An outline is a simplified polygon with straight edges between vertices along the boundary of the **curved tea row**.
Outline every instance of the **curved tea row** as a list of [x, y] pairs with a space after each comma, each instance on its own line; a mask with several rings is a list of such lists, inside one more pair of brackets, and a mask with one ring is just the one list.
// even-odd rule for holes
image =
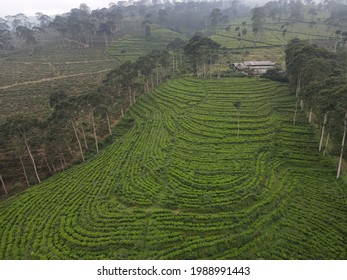
[[118, 133], [114, 143], [93, 160], [58, 175], [16, 197], [0, 203], [0, 259], [242, 259], [314, 259], [346, 259], [346, 245], [344, 241], [347, 230], [346, 184], [334, 179], [334, 167], [330, 161], [316, 152], [318, 140], [313, 128], [308, 125], [303, 112], [299, 112], [297, 125], [293, 125], [294, 100], [286, 85], [259, 79], [237, 79], [203, 80], [192, 77], [168, 82], [142, 98], [128, 113], [123, 121], [132, 124]]

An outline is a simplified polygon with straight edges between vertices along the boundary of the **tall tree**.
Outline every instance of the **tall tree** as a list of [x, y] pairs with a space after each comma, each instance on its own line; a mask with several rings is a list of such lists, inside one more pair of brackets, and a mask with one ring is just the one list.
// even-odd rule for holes
[[263, 24], [265, 23], [265, 19], [266, 15], [263, 7], [256, 7], [251, 10], [252, 18], [251, 17], [252, 23], [252, 29], [254, 33], [257, 33], [263, 30]]
[[216, 8], [214, 9], [213, 9], [209, 16], [210, 21], [211, 25], [211, 26], [215, 28], [219, 26], [222, 21], [222, 13], [220, 9]]
[[164, 9], [160, 9], [158, 12], [158, 17], [159, 25], [163, 27], [164, 28], [166, 27], [167, 21], [167, 13]]
[[5, 50], [3, 51], [12, 50], [14, 48], [12, 44], [12, 36], [10, 31], [5, 29], [0, 29], [0, 50]]
[[36, 15], [37, 20], [40, 22], [40, 26], [43, 30], [47, 30], [47, 29], [51, 23], [52, 21], [51, 17], [40, 12], [37, 12]]
[[2, 184], [2, 186], [6, 195], [8, 194], [8, 192], [2, 177], [0, 173], [0, 180]]
[[189, 41], [184, 48], [184, 52], [187, 57], [190, 61], [193, 67], [193, 71], [199, 76], [198, 72], [202, 70], [204, 78], [207, 76], [206, 64], [208, 66], [208, 62], [212, 62], [213, 56], [217, 51], [220, 47], [220, 45], [211, 39], [205, 37], [195, 36]]
[[31, 46], [37, 43], [37, 41], [34, 35], [34, 31], [28, 28], [23, 26], [20, 26], [16, 28], [16, 32], [17, 36], [25, 40], [26, 44], [29, 46]]
[[145, 34], [144, 33], [145, 37], [145, 40], [148, 41], [150, 40], [151, 36], [151, 26], [152, 22], [150, 20], [146, 20], [142, 22], [142, 27], [144, 28]]
[[347, 131], [347, 109], [345, 114], [344, 121], [344, 128], [342, 140], [341, 146], [341, 150], [340, 154], [338, 167], [337, 172], [337, 180], [340, 176], [341, 172], [342, 160], [344, 151], [346, 135]]

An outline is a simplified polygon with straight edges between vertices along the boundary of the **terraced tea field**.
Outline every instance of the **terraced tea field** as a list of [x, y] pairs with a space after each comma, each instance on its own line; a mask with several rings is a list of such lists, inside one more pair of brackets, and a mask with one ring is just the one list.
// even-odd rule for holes
[[184, 40], [186, 39], [184, 36], [176, 32], [161, 28], [158, 26], [153, 26], [151, 30], [151, 37], [149, 41], [146, 41], [143, 34], [142, 35], [143, 31], [135, 35], [136, 34], [126, 36], [114, 43], [109, 47], [107, 51], [109, 55], [113, 57], [122, 62], [129, 61], [134, 61], [140, 57], [145, 55], [156, 49], [166, 49], [166, 47], [169, 43], [177, 38]]
[[17, 196], [0, 203], [0, 259], [346, 259], [347, 213], [346, 182], [335, 179], [335, 164], [317, 153], [318, 138], [313, 128], [309, 126], [301, 111], [297, 125], [292, 124], [294, 99], [289, 93], [287, 85], [260, 79], [199, 80], [194, 77], [169, 81], [138, 101], [114, 131], [115, 142], [93, 160], [59, 174]]
[[95, 46], [94, 48], [82, 49], [66, 44], [60, 49], [59, 44], [48, 43], [41, 46], [37, 46], [32, 55], [25, 50], [6, 55], [0, 57], [0, 104], [2, 108], [0, 115], [0, 123], [4, 122], [6, 118], [20, 115], [34, 115], [38, 117], [46, 117], [50, 115], [51, 111], [49, 104], [49, 98], [50, 94], [58, 91], [63, 91], [68, 95], [73, 95], [84, 94], [95, 91], [108, 72], [119, 64], [119, 61], [112, 58], [106, 54], [104, 46]]
[[[238, 50], [242, 53], [233, 55], [234, 61], [251, 60], [270, 60], [275, 61], [285, 68], [285, 62], [284, 47], [291, 39], [298, 38], [302, 40], [307, 40], [313, 43], [319, 43], [333, 48], [336, 41], [335, 31], [338, 29], [346, 29], [342, 26], [338, 27], [329, 25], [322, 20], [329, 16], [321, 12], [320, 17], [316, 16], [321, 19], [314, 22], [313, 26], [310, 22], [312, 21], [311, 16], [305, 14], [305, 21], [290, 25], [286, 19], [280, 22], [272, 22], [269, 20], [263, 24], [263, 30], [255, 34], [252, 30], [252, 22], [250, 17], [243, 18], [231, 23], [227, 31], [225, 27], [216, 29], [215, 34], [210, 36], [213, 40], [217, 42], [223, 47], [233, 50]], [[241, 32], [245, 29], [245, 33]]]

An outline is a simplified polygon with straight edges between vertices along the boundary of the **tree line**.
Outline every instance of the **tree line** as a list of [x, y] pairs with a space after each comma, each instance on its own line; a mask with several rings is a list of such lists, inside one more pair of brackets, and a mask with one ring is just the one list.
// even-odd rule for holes
[[347, 124], [347, 81], [346, 77], [347, 61], [347, 52], [344, 48], [337, 52], [333, 52], [323, 48], [298, 39], [291, 40], [285, 49], [286, 59], [286, 70], [290, 83], [291, 90], [296, 97], [296, 104], [294, 118], [294, 124], [296, 120], [296, 113], [299, 107], [308, 111], [308, 120], [310, 123], [314, 121], [319, 125], [321, 133], [318, 150], [324, 154], [330, 152], [339, 156], [339, 163], [337, 171], [337, 178], [339, 178], [341, 172], [342, 158], [346, 156], [345, 143]]
[[[101, 85], [96, 92], [75, 96], [70, 96], [63, 90], [58, 90], [49, 96], [49, 104], [52, 109], [50, 117], [46, 119], [19, 116], [7, 119], [5, 123], [0, 126], [0, 144], [2, 148], [0, 152], [0, 168], [3, 182], [17, 182], [17, 185], [23, 184], [27, 186], [41, 182], [41, 180], [67, 168], [75, 163], [83, 162], [98, 152], [101, 147], [110, 143], [121, 135], [121, 131], [133, 125], [134, 120], [124, 118], [126, 111], [134, 105], [140, 96], [148, 93], [167, 79], [178, 75], [193, 74], [202, 77], [212, 76], [212, 66], [221, 59], [220, 45], [209, 38], [197, 35], [187, 42], [177, 38], [167, 45], [167, 50], [153, 50], [148, 54], [139, 58], [134, 62], [126, 62], [109, 72]], [[117, 124], [117, 132], [112, 131]]]
[[2, 188], [5, 195], [10, 191], [5, 182], [16, 183], [19, 189], [41, 182], [45, 178], [65, 169], [77, 162], [83, 162], [95, 154], [99, 153], [100, 149], [122, 134], [114, 134], [113, 129], [117, 123], [120, 127], [118, 132], [128, 128], [133, 124], [133, 120], [123, 118], [127, 110], [134, 104], [141, 95], [148, 93], [170, 76], [173, 70], [171, 66], [169, 52], [165, 50], [154, 50], [147, 55], [139, 58], [134, 62], [126, 62], [108, 73], [102, 84], [95, 92], [77, 96], [70, 96], [61, 89], [50, 95], [49, 102], [53, 113], [46, 119], [19, 116], [7, 119], [5, 123], [0, 126], [0, 145], [1, 149], [0, 158], [0, 171]]
[[52, 17], [41, 12], [36, 12], [36, 23], [31, 22], [25, 14], [10, 15], [0, 19], [0, 50], [5, 51], [10, 51], [14, 49], [18, 43], [15, 39], [22, 39], [24, 45], [31, 46], [38, 43], [38, 33], [55, 32], [59, 33], [59, 42], [66, 39], [77, 44], [81, 47], [93, 47], [93, 42], [103, 41], [106, 46], [111, 42], [125, 34], [134, 33], [141, 33], [148, 41], [151, 37], [151, 29], [154, 24], [181, 33], [193, 34], [197, 31], [209, 27], [217, 27], [231, 19], [247, 14], [250, 8], [237, 0], [231, 1], [216, 1], [212, 2], [204, 1], [175, 2], [165, 1], [154, 1], [150, 3], [146, 1], [136, 1], [129, 3], [120, 0], [117, 4], [111, 2], [108, 8], [104, 8], [92, 10], [84, 3], [80, 4], [79, 8], [74, 8], [66, 13]]

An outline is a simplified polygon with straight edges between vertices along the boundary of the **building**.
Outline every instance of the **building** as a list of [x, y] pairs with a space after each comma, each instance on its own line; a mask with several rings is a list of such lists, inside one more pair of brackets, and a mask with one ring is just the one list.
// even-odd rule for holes
[[275, 67], [276, 63], [271, 61], [243, 61], [245, 62], [233, 63], [233, 67], [239, 71], [243, 72], [248, 74], [259, 75], [265, 74], [267, 70], [276, 68]]

